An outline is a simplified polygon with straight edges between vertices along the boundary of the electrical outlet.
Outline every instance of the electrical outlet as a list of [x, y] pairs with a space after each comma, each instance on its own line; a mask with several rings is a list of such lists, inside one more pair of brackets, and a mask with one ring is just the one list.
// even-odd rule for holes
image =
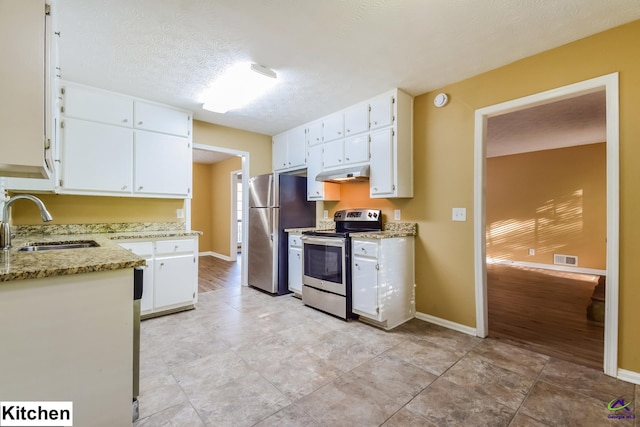
[[184, 209], [177, 209], [176, 212], [177, 218], [180, 219], [184, 219], [185, 216]]
[[531, 255], [535, 255], [535, 250], [534, 248], [530, 248], [528, 251], [528, 254]]
[[323, 210], [323, 219], [328, 219], [328, 210]]
[[395, 209], [394, 212], [394, 220], [396, 221], [400, 221], [401, 219], [401, 210], [399, 209]]
[[452, 208], [452, 220], [455, 221], [466, 221], [466, 208]]

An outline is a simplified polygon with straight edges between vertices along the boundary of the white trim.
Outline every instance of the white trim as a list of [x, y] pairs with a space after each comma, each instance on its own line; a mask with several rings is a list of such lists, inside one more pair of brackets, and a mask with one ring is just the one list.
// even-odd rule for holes
[[562, 265], [535, 263], [520, 261], [516, 261], [500, 259], [495, 259], [488, 257], [486, 259], [487, 263], [510, 265], [518, 267], [524, 267], [542, 269], [575, 273], [597, 275], [602, 276], [606, 276], [606, 270], [585, 268], [581, 267], [574, 267]]
[[232, 259], [231, 257], [211, 251], [207, 251], [203, 252], [199, 252], [198, 256], [211, 256], [217, 258], [222, 259], [226, 261], [232, 261], [230, 262], [236, 261], [236, 259]]
[[640, 373], [632, 371], [622, 369], [618, 369], [618, 373], [617, 378], [621, 380], [639, 385], [640, 385]]
[[607, 75], [479, 109], [475, 113], [474, 152], [474, 217], [477, 219], [474, 224], [474, 237], [476, 317], [478, 336], [485, 337], [488, 333], [488, 315], [486, 289], [486, 240], [485, 231], [486, 227], [485, 206], [486, 124], [489, 117], [574, 97], [578, 95], [595, 92], [604, 88], [606, 92], [606, 125], [607, 129], [606, 154], [607, 203], [607, 257], [606, 274], [607, 278], [605, 318], [604, 373], [611, 376], [617, 376], [619, 291], [619, 115], [618, 92], [618, 73], [612, 73]]
[[[199, 149], [211, 151], [216, 151], [241, 156], [242, 160], [242, 172], [243, 194], [248, 194], [250, 169], [250, 153], [246, 151], [235, 150], [223, 147], [211, 146], [212, 145], [193, 143], [193, 149]], [[243, 216], [242, 220], [243, 226], [243, 235], [242, 239], [243, 255], [248, 253], [249, 249], [247, 244], [248, 238], [248, 213], [249, 209], [248, 202], [248, 197], [243, 197]], [[241, 269], [241, 284], [244, 286], [248, 286], [248, 262], [242, 262]], [[247, 257], [243, 259], [249, 259]]]
[[478, 334], [476, 328], [471, 327], [454, 322], [434, 316], [420, 312], [416, 312], [415, 318], [434, 324], [450, 329], [470, 335], [475, 336]]
[[231, 199], [230, 204], [230, 252], [230, 257], [233, 261], [237, 261], [237, 251], [238, 247], [237, 236], [237, 191], [236, 187], [237, 181], [237, 174], [241, 174], [243, 170], [235, 170], [230, 172], [230, 195]]

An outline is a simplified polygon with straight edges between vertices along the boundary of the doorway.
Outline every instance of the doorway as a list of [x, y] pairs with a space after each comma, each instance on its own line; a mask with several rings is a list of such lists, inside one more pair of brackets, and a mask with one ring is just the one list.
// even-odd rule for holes
[[[216, 237], [215, 244], [217, 248], [221, 244], [223, 249], [206, 252], [201, 254], [211, 255], [225, 261], [238, 262], [238, 251], [239, 245], [245, 253], [247, 249], [246, 243], [248, 234], [246, 213], [248, 209], [248, 201], [246, 197], [240, 197], [238, 201], [237, 194], [247, 194], [250, 165], [250, 158], [248, 152], [221, 147], [211, 146], [203, 144], [193, 144], [194, 163], [202, 162], [211, 164], [229, 161], [233, 158], [240, 158], [240, 170], [236, 167], [228, 168], [218, 179], [216, 185], [219, 189], [224, 188], [224, 194], [228, 194], [223, 201], [211, 202], [204, 202], [215, 206], [217, 212], [223, 212], [224, 221], [211, 217], [204, 220], [213, 223], [211, 234], [216, 234], [214, 227], [223, 227]], [[247, 285], [247, 263], [239, 263], [241, 268], [241, 285]], [[189, 217], [191, 216], [190, 201], [189, 199]], [[218, 237], [226, 236], [223, 241]], [[209, 193], [216, 193], [213, 188]], [[231, 165], [237, 165], [237, 162], [232, 162]]]
[[618, 170], [619, 166], [618, 121], [618, 75], [616, 73], [477, 110], [475, 120], [475, 159], [474, 210], [477, 220], [474, 225], [474, 241], [477, 336], [488, 337], [487, 257], [487, 222], [486, 201], [488, 123], [491, 118], [539, 106], [601, 91], [605, 91], [606, 107], [606, 273], [607, 280], [605, 304], [604, 348], [604, 373], [613, 376], [617, 376], [618, 278], [618, 243], [619, 193]]

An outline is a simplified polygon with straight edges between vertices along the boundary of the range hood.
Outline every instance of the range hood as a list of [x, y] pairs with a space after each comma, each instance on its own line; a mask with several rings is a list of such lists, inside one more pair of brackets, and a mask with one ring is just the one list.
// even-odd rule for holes
[[339, 183], [347, 182], [368, 181], [369, 179], [369, 165], [363, 165], [359, 166], [347, 167], [344, 168], [321, 172], [316, 177], [316, 181], [332, 182]]

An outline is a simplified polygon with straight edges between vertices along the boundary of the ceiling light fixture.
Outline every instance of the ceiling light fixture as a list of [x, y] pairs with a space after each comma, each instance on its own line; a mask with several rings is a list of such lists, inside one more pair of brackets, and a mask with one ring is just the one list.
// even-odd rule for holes
[[227, 111], [239, 108], [247, 104], [261, 96], [277, 83], [277, 76], [274, 71], [258, 64], [240, 63], [229, 68], [205, 90], [202, 98], [204, 99], [203, 109], [218, 113], [226, 113]]

